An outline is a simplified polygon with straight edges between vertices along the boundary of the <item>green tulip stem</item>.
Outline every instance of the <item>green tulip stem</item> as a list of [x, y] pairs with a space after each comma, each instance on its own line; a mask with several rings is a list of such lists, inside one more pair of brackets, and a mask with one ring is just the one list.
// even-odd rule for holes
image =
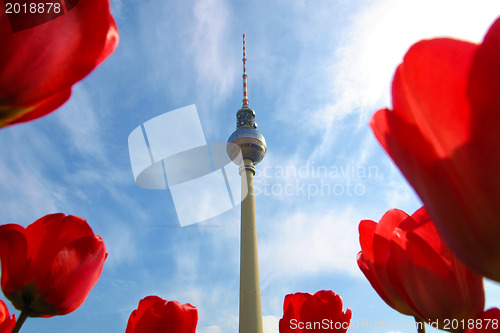
[[12, 333], [18, 333], [28, 316], [28, 311], [24, 310], [23, 310], [19, 316], [14, 327], [11, 332]]
[[425, 333], [425, 321], [416, 316], [414, 316], [417, 330], [418, 333]]

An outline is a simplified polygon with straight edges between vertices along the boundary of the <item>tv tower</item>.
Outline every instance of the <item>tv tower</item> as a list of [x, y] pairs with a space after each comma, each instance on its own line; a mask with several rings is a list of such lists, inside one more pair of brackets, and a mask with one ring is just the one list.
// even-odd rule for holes
[[[240, 151], [242, 156], [239, 172], [242, 179], [242, 187], [241, 220], [240, 267], [240, 297], [239, 320], [239, 333], [263, 333], [260, 285], [258, 259], [254, 188], [253, 178], [255, 174], [255, 166], [263, 159], [266, 152], [266, 143], [263, 135], [256, 130], [255, 113], [248, 105], [246, 62], [245, 35], [243, 35], [243, 107], [237, 111], [237, 128], [228, 139], [227, 153], [232, 160], [236, 162]], [[245, 197], [245, 189], [248, 189]]]

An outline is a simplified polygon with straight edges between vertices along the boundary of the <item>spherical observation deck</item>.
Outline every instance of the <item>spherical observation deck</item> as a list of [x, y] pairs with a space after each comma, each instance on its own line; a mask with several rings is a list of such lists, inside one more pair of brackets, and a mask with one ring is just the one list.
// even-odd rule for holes
[[232, 133], [228, 140], [227, 151], [230, 158], [236, 163], [238, 163], [237, 158], [241, 150], [242, 159], [251, 159], [254, 165], [258, 164], [264, 157], [267, 148], [264, 136], [254, 128], [248, 127], [241, 127]]

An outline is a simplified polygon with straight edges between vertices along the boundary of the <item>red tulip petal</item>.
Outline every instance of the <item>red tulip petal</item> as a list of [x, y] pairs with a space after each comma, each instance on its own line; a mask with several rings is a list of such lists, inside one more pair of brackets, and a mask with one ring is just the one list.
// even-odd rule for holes
[[116, 23], [110, 14], [108, 17], [110, 27], [109, 27], [104, 46], [102, 49], [100, 54], [96, 61], [96, 66], [100, 65], [103, 62], [114, 52], [118, 45], [119, 41], [119, 36], [117, 27]]
[[140, 317], [142, 317], [149, 309], [154, 303], [158, 301], [162, 301], [162, 299], [157, 296], [147, 296], [139, 301], [139, 303], [137, 309], [133, 310], [130, 316], [127, 324], [126, 331], [125, 333], [134, 333], [136, 324]]
[[333, 321], [334, 332], [346, 332], [352, 316], [352, 313], [350, 309], [347, 309], [344, 313], [343, 306], [343, 302], [341, 296], [336, 294], [330, 290], [321, 290], [313, 295], [318, 298], [322, 301], [325, 306], [326, 312], [328, 316], [330, 328]]
[[500, 92], [500, 64], [498, 60], [500, 59], [500, 18], [498, 18], [490, 28], [485, 37], [482, 44], [480, 44], [473, 60], [468, 79], [468, 96], [473, 110], [478, 112], [472, 117], [473, 123], [472, 122], [473, 130], [478, 130], [474, 135], [482, 136], [487, 144], [498, 141], [499, 136], [498, 131], [498, 125], [500, 122], [500, 116], [498, 111], [500, 108], [500, 101], [498, 97]]
[[500, 20], [496, 21], [488, 33], [483, 44], [479, 46], [464, 42], [447, 39], [437, 39], [418, 43], [408, 51], [403, 63], [397, 69], [393, 83], [393, 97], [394, 111], [380, 110], [372, 117], [371, 126], [377, 138], [414, 188], [426, 206], [446, 242], [461, 259], [482, 274], [500, 281], [500, 245], [498, 241], [500, 208], [498, 201], [500, 194], [500, 182], [494, 176], [500, 167], [500, 160], [497, 147], [500, 140], [498, 104], [500, 68], [498, 60], [500, 52]]
[[390, 239], [394, 230], [399, 227], [400, 229], [402, 224], [412, 226], [415, 224], [413, 219], [409, 215], [403, 211], [396, 209], [391, 209], [384, 214], [380, 221], [377, 225], [376, 233], [381, 236], [387, 239]]
[[[105, 0], [80, 0], [77, 5], [65, 14], [46, 23], [38, 25], [32, 28], [13, 33], [10, 26], [7, 16], [4, 12], [0, 12], [0, 43], [4, 51], [0, 52], [0, 109], [4, 111], [0, 112], [0, 123], [5, 123], [7, 118], [12, 118], [10, 112], [18, 113], [21, 108], [28, 112], [35, 108], [38, 115], [47, 114], [49, 106], [56, 107], [64, 101], [63, 95], [68, 97], [72, 85], [84, 77], [115, 50], [118, 42], [118, 35], [115, 23], [109, 11], [109, 2]], [[19, 119], [23, 121], [31, 119], [35, 116], [28, 116]], [[18, 114], [12, 122], [17, 122]], [[52, 102], [41, 102], [49, 99]], [[42, 111], [41, 104], [46, 108]]]
[[12, 330], [15, 325], [16, 322], [15, 315], [10, 316], [9, 310], [8, 309], [5, 303], [1, 300], [0, 301], [0, 333], [11, 333]]
[[[344, 312], [342, 320], [344, 323], [350, 323], [352, 316], [352, 312], [350, 308], [347, 308], [345, 314]], [[348, 330], [346, 329], [344, 330], [340, 331], [345, 333]], [[348, 324], [346, 324], [345, 328], [346, 327], [348, 327]]]
[[373, 245], [373, 261], [367, 260], [363, 251], [358, 254], [358, 265], [381, 298], [389, 305], [402, 313], [419, 317], [426, 321], [438, 319], [442, 326], [444, 319], [457, 320], [474, 318], [484, 307], [484, 294], [482, 277], [472, 272], [456, 259], [454, 255], [440, 237], [426, 209], [422, 207], [410, 217], [402, 211], [392, 210], [385, 214], [376, 227], [372, 221], [365, 222], [360, 225], [360, 233], [367, 233], [359, 239], [365, 243], [364, 248], [368, 245]]
[[403, 211], [396, 209], [392, 209], [385, 213], [376, 227], [375, 235], [373, 239], [374, 252], [376, 253], [376, 260], [378, 264], [386, 265], [390, 255], [390, 240], [395, 229], [398, 228], [412, 228], [415, 224], [415, 220]]
[[359, 226], [360, 238], [360, 242], [362, 250], [358, 255], [357, 261], [360, 268], [372, 286], [383, 300], [390, 306], [401, 313], [409, 315], [415, 315], [414, 311], [409, 307], [406, 300], [401, 297], [396, 286], [397, 282], [391, 280], [387, 265], [390, 257], [390, 239], [395, 228], [403, 224], [415, 225], [415, 223], [410, 216], [400, 210], [392, 209], [385, 214], [379, 223], [367, 220], [361, 221]]
[[361, 265], [358, 258], [358, 264], [367, 279], [378, 294], [386, 303], [397, 311], [405, 315], [414, 316], [416, 315], [415, 311], [411, 308], [411, 303], [404, 297], [402, 295], [401, 290], [404, 288], [400, 285], [400, 281], [394, 278], [394, 275], [390, 269], [390, 266], [387, 265], [383, 267], [376, 267], [366, 269], [367, 266]]
[[125, 333], [133, 333], [135, 329], [135, 324], [139, 317], [140, 318], [155, 302], [162, 301], [163, 301], [160, 297], [156, 296], [147, 296], [139, 301], [139, 303], [137, 309], [133, 310], [129, 318], [127, 326], [126, 331]]
[[467, 327], [466, 333], [498, 333], [500, 326], [500, 309], [496, 308], [492, 308], [483, 312], [475, 321], [472, 325], [469, 324]]
[[4, 111], [0, 105], [0, 127], [6, 126], [10, 124], [19, 123], [30, 121], [41, 117], [53, 111], [59, 107], [66, 102], [69, 98], [71, 94], [71, 89], [67, 89], [62, 91], [59, 93], [52, 95], [36, 104], [25, 108], [21, 107], [18, 111], [15, 111], [8, 106]]
[[[463, 167], [467, 173], [468, 197], [467, 205], [462, 207], [461, 211], [465, 210], [469, 220], [463, 222], [469, 230], [473, 228], [477, 239], [476, 244], [469, 243], [463, 246], [460, 257], [483, 274], [500, 282], [500, 243], [497, 238], [500, 233], [500, 205], [498, 204], [500, 196], [500, 179], [496, 176], [500, 167], [500, 157], [498, 146], [500, 139], [500, 111], [500, 19], [497, 19], [486, 35], [482, 44], [480, 44], [476, 53], [471, 67], [468, 84], [468, 96], [472, 105], [471, 134], [471, 142], [466, 148], [466, 154], [460, 156]], [[457, 244], [453, 244], [454, 251], [463, 241], [463, 235], [458, 232], [452, 236]], [[452, 221], [446, 221], [446, 229], [450, 228]]]
[[411, 216], [414, 222], [413, 225], [403, 226], [399, 226], [399, 228], [405, 231], [410, 230], [415, 230], [417, 226], [419, 227], [424, 223], [433, 222], [431, 222], [431, 218], [428, 213], [425, 207], [426, 206], [423, 206], [416, 211]]
[[[392, 256], [389, 269], [393, 278], [400, 283], [400, 288], [399, 292], [406, 300], [417, 314], [417, 316], [425, 320], [448, 318], [442, 316], [442, 306], [439, 302], [444, 299], [446, 304], [448, 302], [453, 303], [451, 296], [456, 297], [456, 294], [450, 293], [448, 287], [456, 293], [459, 287], [455, 280], [449, 277], [452, 273], [448, 267], [436, 253], [431, 249], [424, 242], [422, 252], [415, 254], [414, 250], [415, 246], [406, 242], [406, 235], [396, 232], [396, 236], [392, 245]], [[428, 265], [420, 266], [416, 261], [418, 260], [421, 264], [425, 256], [430, 256]], [[448, 281], [445, 284], [445, 290], [441, 289], [443, 281]], [[406, 249], [401, 248], [401, 243], [406, 243]]]
[[285, 313], [286, 312], [292, 311], [291, 314], [299, 314], [294, 312], [296, 310], [300, 309], [307, 300], [307, 298], [313, 295], [309, 293], [297, 293], [293, 294], [289, 294], [285, 296], [284, 304], [283, 308]]
[[330, 290], [321, 290], [314, 294], [315, 298], [319, 299], [323, 304], [327, 314], [329, 314], [329, 318], [333, 319], [339, 317], [341, 313], [344, 313], [342, 308], [343, 304], [341, 297]]
[[[0, 225], [0, 257], [2, 274], [1, 275], [1, 282], [3, 293], [13, 293], [24, 285], [26, 280], [28, 246], [23, 227], [15, 224]], [[22, 296], [20, 293], [16, 295], [22, 300]]]
[[435, 39], [427, 41], [422, 41], [412, 46], [405, 56], [404, 61], [396, 71], [392, 88], [393, 104], [394, 112], [409, 123], [417, 126], [425, 137], [431, 142], [439, 157], [447, 156], [467, 141], [470, 135], [468, 127], [470, 116], [469, 105], [465, 95], [467, 87], [467, 79], [472, 59], [477, 48], [475, 44], [449, 39]]
[[[456, 163], [450, 160], [442, 160], [438, 161], [434, 149], [420, 133], [416, 127], [405, 122], [391, 111], [381, 110], [374, 115], [371, 122], [372, 127], [379, 141], [383, 145], [419, 195], [436, 222], [436, 226], [447, 243], [463, 260], [469, 258], [468, 265], [478, 268], [483, 261], [498, 262], [500, 268], [500, 248], [496, 251], [487, 244], [499, 244], [484, 237], [494, 237], [500, 233], [500, 225], [488, 223], [470, 223], [467, 221], [486, 221], [487, 217], [481, 218], [481, 214], [487, 211], [479, 208], [489, 204], [490, 199], [484, 199], [484, 192], [478, 190], [469, 192], [469, 190], [476, 188], [470, 176], [474, 173], [464, 170], [464, 163], [461, 167], [462, 176], [457, 174]], [[489, 227], [487, 232], [480, 230], [481, 226]], [[471, 196], [471, 192], [476, 194]]]
[[61, 213], [53, 214], [46, 215], [40, 218], [28, 226], [25, 231], [28, 242], [29, 242], [30, 250], [29, 256], [34, 258], [42, 251], [38, 251], [42, 248], [42, 243], [44, 242], [46, 237], [50, 237], [51, 238], [47, 244], [43, 244], [49, 246], [54, 244], [56, 240], [55, 233], [59, 233], [61, 229], [61, 223], [65, 216], [65, 214]]
[[198, 317], [198, 313], [196, 308], [189, 304], [182, 305], [175, 301], [167, 301], [155, 296], [148, 296], [139, 303], [138, 309], [133, 312], [129, 318], [126, 333], [141, 333], [158, 332], [173, 333], [178, 332], [195, 333]]
[[26, 228], [26, 237], [28, 238], [30, 253], [33, 263], [31, 267], [32, 272], [42, 279], [39, 272], [44, 271], [48, 272], [47, 268], [51, 266], [54, 258], [60, 250], [78, 239], [89, 237], [94, 237], [93, 231], [84, 219], [76, 216], [60, 214], [51, 214], [45, 216], [34, 222]]
[[377, 226], [376, 222], [369, 220], [364, 220], [360, 222], [358, 229], [360, 236], [360, 242], [361, 248], [363, 255], [364, 260], [371, 261], [369, 262], [374, 262], [374, 251], [373, 240]]
[[482, 44], [480, 44], [473, 61], [469, 77], [468, 88], [468, 94], [473, 111], [471, 126], [472, 136], [471, 141], [471, 152], [472, 156], [469, 161], [474, 166], [470, 168], [475, 171], [474, 177], [478, 178], [477, 182], [481, 185], [485, 194], [483, 198], [491, 200], [481, 209], [489, 210], [488, 215], [489, 219], [487, 225], [495, 228], [496, 236], [500, 230], [499, 224], [494, 222], [500, 214], [500, 207], [496, 204], [500, 194], [500, 180], [495, 176], [500, 167], [500, 154], [498, 154], [498, 144], [500, 140], [500, 132], [498, 128], [500, 124], [500, 83], [500, 17], [494, 23], [486, 35]]
[[325, 318], [326, 312], [324, 306], [320, 299], [309, 293], [296, 293], [292, 295], [287, 295], [288, 299], [286, 300], [287, 306], [287, 312], [292, 315], [290, 319], [294, 318], [298, 320], [306, 321], [310, 321], [321, 317]]
[[169, 323], [168, 328], [170, 333], [184, 332], [189, 333], [195, 333], [198, 320], [198, 313], [195, 307], [190, 304], [186, 304], [182, 305], [175, 301], [169, 301], [167, 306], [163, 313], [165, 314], [167, 313], [175, 318], [183, 318], [177, 322], [173, 321]]
[[[371, 120], [371, 126], [377, 138], [422, 198], [433, 197], [434, 202], [441, 202], [449, 197], [448, 193], [443, 194], [440, 185], [443, 179], [451, 177], [457, 180], [464, 178], [456, 174], [457, 166], [455, 161], [449, 160], [445, 162], [439, 160], [447, 157], [468, 140], [471, 131], [467, 128], [470, 117], [469, 107], [465, 95], [468, 71], [477, 46], [469, 43], [448, 39], [436, 39], [417, 43], [408, 51], [403, 63], [398, 68], [394, 77], [392, 92], [394, 111], [384, 110], [378, 111]], [[444, 166], [440, 173], [432, 172], [438, 162]], [[458, 181], [454, 186], [463, 186]], [[458, 193], [463, 192], [458, 188], [454, 188]], [[428, 202], [423, 199], [428, 207]]]
[[2, 288], [5, 294], [13, 303], [16, 308], [27, 311], [29, 316], [35, 317], [42, 316], [46, 317], [64, 314], [71, 312], [81, 305], [86, 298], [91, 289], [99, 279], [106, 256], [106, 248], [101, 238], [95, 235], [84, 219], [74, 216], [66, 216], [62, 214], [51, 214], [40, 218], [25, 229], [18, 225], [8, 225], [0, 226], [0, 253], [2, 268]]
[[72, 312], [80, 306], [86, 299], [90, 291], [99, 280], [106, 257], [107, 257], [106, 248], [102, 240], [99, 236], [78, 239], [66, 247], [59, 251], [51, 266], [50, 275], [50, 280], [46, 281], [43, 285], [46, 303], [57, 305], [55, 312], [60, 315]]
[[[170, 333], [167, 331], [166, 324], [163, 323], [162, 317], [156, 314], [153, 309], [154, 303], [151, 307], [147, 308], [144, 312], [140, 317], [136, 315], [136, 319], [133, 331], [131, 332], [136, 333], [157, 332], [161, 332]], [[176, 319], [165, 318], [165, 321], [172, 320]]]
[[[284, 314], [279, 323], [279, 329], [280, 333], [296, 333], [309, 332], [313, 333], [328, 332], [336, 332], [343, 333], [347, 330], [352, 314], [349, 308], [344, 314], [342, 307], [343, 306], [341, 297], [330, 290], [321, 290], [313, 295], [309, 293], [298, 293], [286, 295], [283, 310]], [[344, 323], [340, 328], [334, 326], [330, 329], [336, 323]], [[328, 323], [328, 328], [324, 327]]]
[[6, 319], [10, 317], [9, 311], [4, 301], [0, 300], [0, 323], [4, 322]]
[[[443, 242], [443, 241], [426, 209], [424, 205], [412, 215], [412, 217], [416, 224], [412, 227], [404, 229], [402, 227], [402, 230], [419, 236], [420, 238], [425, 240], [428, 246], [432, 248], [433, 251], [440, 254], [444, 261], [450, 258], [454, 258], [454, 256]], [[400, 244], [402, 246], [406, 245]]]
[[303, 321], [313, 322], [317, 322], [329, 317], [329, 315], [326, 310], [326, 308], [320, 299], [309, 294], [306, 298], [306, 300], [300, 309], [299, 314], [297, 318]]
[[[484, 292], [482, 288], [482, 280], [478, 275], [465, 281], [460, 278], [464, 276], [464, 269], [459, 262], [451, 262], [445, 259], [430, 246], [426, 240], [411, 232], [396, 231], [394, 241], [391, 248], [392, 255], [391, 260], [391, 270], [401, 283], [405, 293], [420, 317], [426, 320], [434, 320], [438, 319], [442, 322], [446, 319], [466, 319], [473, 318], [475, 314], [481, 311], [484, 304]], [[406, 240], [406, 248], [404, 251], [398, 243], [404, 242]], [[468, 292], [463, 289], [468, 289]]]
[[[279, 333], [289, 333], [293, 332], [300, 333], [300, 330], [292, 330], [291, 325], [291, 319], [297, 319], [298, 315], [298, 310], [306, 300], [306, 293], [296, 293], [294, 294], [290, 294], [286, 295], [284, 300], [283, 311], [284, 315], [279, 321]], [[297, 308], [297, 313], [295, 312]]]

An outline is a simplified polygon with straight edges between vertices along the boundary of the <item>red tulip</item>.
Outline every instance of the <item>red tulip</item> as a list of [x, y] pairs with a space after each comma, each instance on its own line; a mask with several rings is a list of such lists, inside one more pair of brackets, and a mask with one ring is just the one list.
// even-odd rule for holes
[[464, 324], [464, 327], [467, 328], [466, 333], [496, 333], [500, 331], [500, 309], [496, 308], [492, 308], [482, 313], [477, 319], [468, 322]]
[[360, 268], [373, 287], [384, 301], [390, 306], [399, 312], [406, 315], [417, 316], [417, 314], [410, 306], [406, 298], [400, 292], [402, 286], [395, 286], [398, 281], [394, 281], [394, 274], [389, 270], [389, 266], [391, 258], [391, 240], [395, 229], [407, 219], [413, 222], [404, 211], [396, 210], [391, 210], [384, 215], [379, 223], [369, 220], [362, 220], [359, 226], [360, 242], [362, 251], [358, 254], [357, 261]]
[[[58, 2], [50, 2], [54, 5], [49, 9], [49, 3], [29, 0], [28, 5], [33, 2], [43, 4], [37, 10], [51, 11], [55, 15], [33, 14], [20, 15], [26, 10], [21, 6], [17, 9], [11, 8], [12, 14], [6, 14], [8, 8], [4, 6], [4, 2], [0, 2], [0, 84], [0, 127], [35, 119], [47, 114], [58, 108], [69, 98], [72, 85], [82, 79], [107, 58], [115, 49], [118, 43], [118, 34], [115, 22], [109, 11], [109, 0], [65, 0], [60, 7]], [[21, 14], [13, 13], [21, 10]]]
[[347, 331], [352, 316], [352, 312], [348, 307], [344, 313], [342, 298], [332, 291], [322, 290], [314, 294], [306, 293], [298, 293], [286, 295], [283, 309], [284, 313], [283, 317], [279, 322], [279, 329], [280, 333], [296, 333], [309, 332], [307, 333], [334, 332], [343, 333]]
[[412, 315], [428, 322], [438, 322], [442, 330], [446, 320], [467, 320], [475, 318], [484, 309], [484, 293], [482, 277], [472, 272], [458, 260], [442, 240], [424, 207], [410, 216], [399, 210], [394, 209], [387, 212], [378, 223], [367, 220], [361, 221], [359, 228], [362, 251], [358, 255], [358, 265], [372, 285], [386, 303], [404, 314]]
[[371, 126], [377, 138], [416, 191], [427, 208], [444, 240], [460, 259], [476, 272], [500, 282], [500, 179], [497, 174], [500, 169], [500, 18], [490, 28], [481, 45], [445, 38], [422, 41], [411, 47], [396, 71], [392, 86], [393, 110], [385, 109], [379, 110], [371, 119]]
[[9, 310], [4, 302], [0, 300], [0, 333], [10, 333], [15, 325], [16, 322], [15, 315], [10, 316]]
[[190, 304], [186, 304], [182, 305], [176, 301], [166, 301], [157, 296], [147, 296], [138, 303], [138, 308], [131, 313], [127, 324], [126, 333], [149, 333], [153, 332], [172, 333], [195, 333], [198, 320], [198, 312], [196, 308]]
[[100, 236], [94, 234], [92, 230], [84, 219], [76, 216], [60, 214], [45, 215], [26, 228], [15, 224], [0, 225], [1, 286], [5, 295], [13, 304], [16, 308], [31, 317], [47, 317], [66, 314], [75, 310], [84, 302], [92, 288], [99, 279], [107, 254], [105, 245]]

